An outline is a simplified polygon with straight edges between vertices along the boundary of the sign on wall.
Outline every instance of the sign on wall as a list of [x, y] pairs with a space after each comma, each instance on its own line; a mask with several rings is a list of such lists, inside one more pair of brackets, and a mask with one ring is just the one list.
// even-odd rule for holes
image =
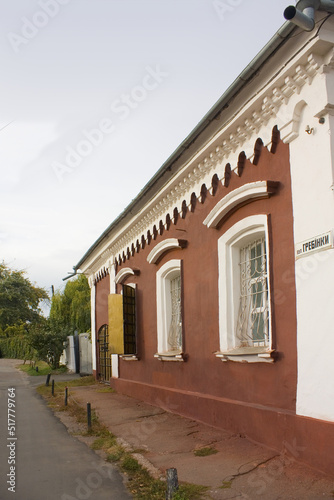
[[296, 259], [300, 258], [307, 255], [324, 250], [328, 249], [333, 248], [333, 235], [332, 231], [316, 236], [302, 242], [295, 244], [295, 255]]

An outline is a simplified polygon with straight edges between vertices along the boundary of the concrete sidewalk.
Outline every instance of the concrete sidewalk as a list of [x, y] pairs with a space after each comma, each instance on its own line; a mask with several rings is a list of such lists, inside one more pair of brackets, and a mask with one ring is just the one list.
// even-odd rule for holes
[[[214, 499], [230, 499], [234, 498], [251, 499], [306, 499], [313, 500], [334, 498], [334, 480], [296, 461], [298, 454], [296, 443], [286, 443], [287, 451], [282, 455], [252, 443], [242, 436], [229, 433], [165, 411], [132, 398], [112, 392], [101, 392], [106, 386], [95, 385], [71, 388], [71, 396], [84, 405], [89, 401], [99, 417], [101, 422], [108, 427], [111, 432], [125, 444], [130, 446], [139, 462], [146, 466], [154, 476], [165, 477], [166, 468], [176, 467], [180, 481], [209, 486], [207, 497]], [[217, 453], [206, 456], [196, 456], [194, 452], [205, 447], [215, 449]]]

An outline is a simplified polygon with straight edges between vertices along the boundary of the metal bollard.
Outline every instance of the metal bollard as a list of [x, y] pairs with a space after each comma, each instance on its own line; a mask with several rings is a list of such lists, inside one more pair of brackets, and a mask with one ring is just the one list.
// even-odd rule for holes
[[68, 387], [65, 387], [65, 406], [67, 406], [68, 400]]
[[87, 419], [88, 431], [91, 430], [91, 404], [89, 403], [87, 403]]
[[51, 374], [49, 373], [48, 375], [47, 373], [46, 384], [44, 385], [48, 386], [49, 386], [49, 385]]
[[52, 396], [54, 396], [54, 390], [55, 382], [56, 381], [52, 380]]
[[175, 468], [169, 468], [171, 469], [167, 469], [166, 474], [167, 472], [167, 485], [166, 496], [166, 500], [172, 500], [174, 494], [178, 489], [179, 488], [178, 483], [177, 469]]

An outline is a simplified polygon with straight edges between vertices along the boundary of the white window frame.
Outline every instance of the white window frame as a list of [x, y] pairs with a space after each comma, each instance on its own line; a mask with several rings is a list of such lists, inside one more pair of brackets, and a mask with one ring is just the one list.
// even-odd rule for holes
[[[253, 216], [247, 217], [239, 221], [235, 224], [220, 237], [218, 241], [218, 261], [219, 271], [218, 280], [219, 302], [219, 327], [220, 349], [215, 355], [225, 361], [230, 360], [244, 362], [272, 362], [272, 331], [270, 289], [270, 265], [269, 242], [268, 220], [267, 215], [260, 214]], [[240, 249], [249, 243], [264, 236], [265, 238], [267, 269], [268, 291], [269, 325], [268, 324], [269, 335], [269, 345], [265, 346], [251, 347], [241, 347], [236, 335], [240, 298]]]
[[164, 264], [156, 273], [156, 287], [157, 309], [157, 337], [158, 351], [155, 357], [163, 361], [183, 361], [182, 346], [180, 350], [173, 351], [169, 348], [168, 341], [168, 335], [171, 319], [171, 301], [170, 286], [171, 280], [178, 276], [181, 276], [181, 260], [173, 259]]

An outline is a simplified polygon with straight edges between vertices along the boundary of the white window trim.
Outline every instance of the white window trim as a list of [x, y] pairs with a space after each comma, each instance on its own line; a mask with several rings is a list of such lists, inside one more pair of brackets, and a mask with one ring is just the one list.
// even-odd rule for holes
[[[220, 350], [215, 355], [225, 361], [229, 360], [241, 362], [273, 362], [271, 355], [273, 351], [272, 346], [272, 330], [270, 304], [270, 264], [268, 222], [267, 216], [263, 214], [247, 217], [236, 223], [219, 238], [218, 243], [218, 260], [219, 272], [218, 279], [219, 301], [219, 328]], [[240, 288], [239, 259], [239, 249], [248, 237], [251, 240], [264, 233], [265, 234], [267, 261], [268, 283], [269, 319], [269, 331], [270, 345], [265, 347], [238, 347], [236, 343], [236, 326], [239, 304]]]
[[169, 238], [162, 241], [157, 244], [151, 251], [147, 257], [147, 261], [151, 264], [156, 264], [161, 256], [168, 251], [179, 248], [185, 248], [188, 242], [185, 240], [174, 238]]
[[119, 355], [120, 359], [121, 359], [125, 361], [139, 361], [139, 357], [138, 359], [137, 355], [132, 355], [128, 354], [130, 355], [122, 354], [124, 355]]
[[233, 210], [237, 207], [258, 199], [268, 198], [277, 191], [279, 183], [274, 181], [255, 181], [257, 182], [248, 183], [232, 191], [219, 201], [211, 211], [203, 222], [209, 228], [216, 228], [224, 217], [225, 217]]
[[120, 270], [116, 275], [114, 279], [115, 283], [118, 284], [123, 282], [128, 276], [132, 276], [139, 275], [139, 270], [135, 270], [128, 267]]
[[169, 280], [173, 277], [173, 274], [181, 272], [181, 260], [173, 259], [164, 264], [156, 273], [156, 283], [157, 305], [157, 336], [158, 350], [155, 357], [162, 361], [183, 361], [182, 351], [170, 351], [168, 347], [168, 330], [169, 326], [168, 324], [169, 312], [167, 309], [169, 301], [167, 299], [168, 289], [167, 285]]

